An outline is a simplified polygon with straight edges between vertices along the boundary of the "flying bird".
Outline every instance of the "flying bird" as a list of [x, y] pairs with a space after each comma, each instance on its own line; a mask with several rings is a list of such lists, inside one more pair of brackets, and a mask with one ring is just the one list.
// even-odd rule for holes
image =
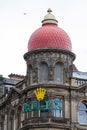
[[24, 13], [25, 16], [27, 13]]

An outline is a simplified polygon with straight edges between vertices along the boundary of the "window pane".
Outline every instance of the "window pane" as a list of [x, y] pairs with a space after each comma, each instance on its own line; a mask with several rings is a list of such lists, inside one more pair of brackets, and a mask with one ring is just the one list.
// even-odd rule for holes
[[82, 110], [84, 109], [85, 111], [87, 109], [87, 105], [86, 104], [82, 102], [81, 104], [80, 102], [79, 109]]
[[48, 81], [48, 65], [45, 63], [41, 63], [40, 66], [40, 74], [39, 79], [40, 77], [40, 82], [44, 82]]
[[55, 81], [58, 83], [63, 83], [63, 65], [61, 63], [57, 63], [55, 66]]
[[[45, 117], [49, 116], [49, 110], [42, 110], [41, 109], [40, 114], [41, 117]], [[46, 108], [46, 101], [44, 100], [40, 102], [41, 108]]]
[[55, 98], [54, 101], [54, 105], [55, 109], [54, 113], [55, 117], [62, 117], [62, 99], [58, 98]]
[[55, 110], [55, 117], [61, 117], [61, 111], [59, 110]]
[[79, 111], [78, 120], [80, 124], [87, 124], [87, 102], [83, 101], [85, 102], [81, 102], [79, 105]]

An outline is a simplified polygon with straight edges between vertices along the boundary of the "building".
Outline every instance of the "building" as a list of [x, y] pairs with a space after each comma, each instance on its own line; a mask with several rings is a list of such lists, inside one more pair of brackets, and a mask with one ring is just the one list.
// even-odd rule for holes
[[42, 27], [41, 27], [34, 32], [29, 39], [28, 46], [28, 52], [24, 54], [24, 58], [27, 64], [27, 71], [26, 76], [22, 81], [18, 83], [9, 91], [7, 95], [3, 97], [0, 101], [0, 129], [3, 130], [87, 130], [87, 75], [86, 71], [85, 73], [78, 71], [73, 62], [74, 61], [76, 56], [75, 55], [72, 51], [72, 44], [70, 38], [66, 32], [58, 26], [58, 22], [55, 17], [52, 13], [51, 9], [48, 9], [47, 14], [42, 22]]
[[0, 96], [2, 96], [8, 93], [8, 90], [9, 92], [11, 88], [14, 87], [16, 87], [14, 86], [25, 78], [25, 76], [21, 75], [10, 74], [9, 76], [8, 74], [9, 78], [6, 78], [1, 75], [0, 76]]

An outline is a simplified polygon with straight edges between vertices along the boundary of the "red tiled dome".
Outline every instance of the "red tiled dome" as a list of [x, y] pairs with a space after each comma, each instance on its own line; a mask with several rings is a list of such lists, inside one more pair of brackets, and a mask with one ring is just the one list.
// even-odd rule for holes
[[[41, 22], [43, 22], [43, 26], [36, 30], [31, 36], [28, 43], [28, 51], [32, 51], [37, 49], [48, 48], [55, 48], [67, 50], [71, 51], [72, 50], [72, 46], [71, 41], [69, 37], [65, 31], [59, 27], [58, 27], [56, 23], [58, 22], [54, 19], [54, 15], [53, 15], [49, 13], [48, 15], [46, 15], [43, 21]], [[46, 18], [48, 17], [49, 14], [49, 17], [51, 17], [51, 19]]]

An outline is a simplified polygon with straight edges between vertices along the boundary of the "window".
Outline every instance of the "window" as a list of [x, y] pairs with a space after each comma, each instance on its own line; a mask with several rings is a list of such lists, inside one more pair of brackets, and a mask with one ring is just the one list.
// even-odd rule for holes
[[78, 112], [78, 122], [81, 124], [87, 124], [87, 101], [83, 101], [79, 103]]
[[48, 65], [45, 63], [41, 63], [40, 66], [40, 70], [39, 74], [40, 72], [39, 76], [40, 82], [47, 82], [48, 80]]
[[[39, 117], [40, 116], [41, 117], [45, 117], [49, 116], [49, 111], [47, 110], [41, 110], [40, 113]], [[42, 108], [46, 108], [46, 101], [44, 100], [40, 102], [40, 104]]]
[[61, 63], [56, 63], [55, 68], [55, 81], [60, 84], [63, 83], [63, 64]]
[[55, 108], [54, 113], [54, 117], [62, 117], [62, 106], [63, 108], [62, 103], [62, 99], [58, 98], [55, 98], [54, 101], [54, 106]]

